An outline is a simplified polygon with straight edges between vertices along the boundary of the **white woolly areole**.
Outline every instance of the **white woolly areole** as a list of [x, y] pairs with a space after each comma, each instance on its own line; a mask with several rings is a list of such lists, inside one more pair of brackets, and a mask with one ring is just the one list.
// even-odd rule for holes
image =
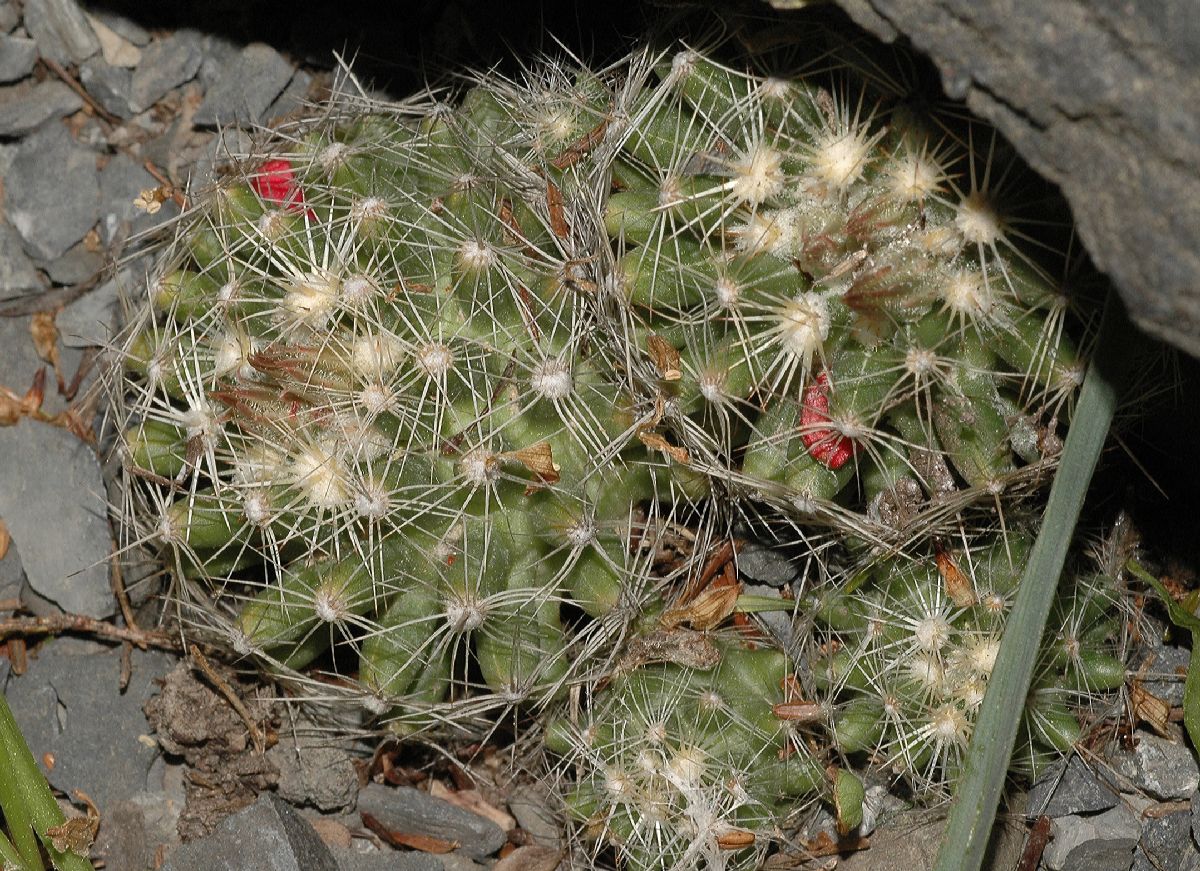
[[318, 619], [326, 623], [334, 624], [341, 623], [349, 614], [349, 604], [345, 598], [344, 590], [323, 584], [314, 592], [313, 603], [314, 612]]
[[359, 376], [377, 378], [388, 375], [395, 371], [404, 356], [405, 348], [400, 339], [387, 333], [360, 335], [353, 340], [350, 350], [351, 365]]
[[951, 703], [938, 708], [931, 714], [928, 725], [928, 730], [931, 737], [937, 745], [943, 747], [952, 746], [965, 748], [968, 743], [971, 731], [971, 725], [965, 713], [958, 705]]
[[886, 171], [886, 187], [892, 195], [905, 202], [921, 202], [940, 191], [944, 173], [942, 167], [924, 152], [908, 152], [891, 160]]
[[380, 197], [367, 197], [353, 201], [350, 211], [350, 219], [356, 223], [370, 223], [384, 217], [388, 212], [388, 203]]
[[322, 149], [317, 159], [318, 164], [326, 175], [331, 175], [346, 162], [349, 154], [349, 148], [344, 143], [334, 142]]
[[380, 288], [373, 278], [364, 274], [355, 274], [343, 281], [341, 291], [342, 298], [351, 305], [358, 305], [366, 302], [378, 295]]
[[852, 130], [844, 132], [829, 131], [815, 149], [812, 160], [812, 173], [820, 181], [830, 188], [840, 192], [848, 188], [861, 177], [866, 166], [873, 142], [863, 131]]
[[483, 624], [487, 616], [486, 610], [481, 603], [472, 598], [457, 598], [448, 602], [446, 606], [446, 620], [451, 631], [460, 634], [476, 630]]
[[483, 486], [498, 479], [501, 471], [499, 458], [494, 452], [481, 448], [467, 452], [459, 461], [459, 468], [465, 480], [475, 486]]
[[468, 239], [461, 244], [458, 251], [459, 261], [465, 268], [476, 271], [482, 271], [495, 265], [498, 261], [498, 256], [493, 248], [487, 244], [473, 239]]
[[783, 154], [766, 145], [759, 144], [731, 163], [730, 168], [733, 174], [730, 184], [730, 194], [736, 199], [753, 207], [757, 206], [770, 199], [774, 199], [782, 193], [786, 180], [786, 176], [783, 170]]
[[759, 93], [762, 98], [769, 100], [781, 101], [789, 99], [793, 93], [793, 87], [786, 79], [770, 76], [762, 80], [759, 89]]
[[994, 204], [983, 191], [972, 191], [957, 206], [954, 222], [963, 240], [969, 243], [988, 246], [992, 246], [1004, 236], [1003, 222]]
[[945, 671], [944, 666], [938, 657], [931, 653], [925, 652], [914, 655], [905, 661], [905, 670], [912, 679], [927, 690], [933, 692], [938, 692], [945, 686]]
[[568, 364], [561, 360], [555, 359], [548, 359], [539, 362], [534, 366], [530, 376], [530, 386], [540, 397], [552, 400], [562, 399], [571, 394], [573, 387], [573, 378]]
[[180, 421], [184, 428], [189, 439], [198, 437], [206, 444], [210, 445], [214, 443], [217, 435], [221, 432], [223, 426], [210, 403], [206, 400], [202, 399], [189, 405], [189, 409], [180, 415]]
[[683, 789], [694, 788], [702, 784], [705, 771], [707, 755], [701, 748], [692, 746], [681, 748], [673, 755], [668, 764], [667, 769], [676, 786]]
[[940, 284], [939, 291], [941, 297], [951, 311], [965, 318], [973, 320], [983, 318], [991, 313], [994, 303], [991, 293], [981, 274], [970, 269], [961, 269], [952, 273]]
[[944, 615], [939, 613], [928, 615], [916, 622], [913, 628], [913, 637], [918, 647], [924, 651], [935, 652], [943, 648], [949, 640], [951, 629], [951, 625]]
[[936, 370], [937, 354], [931, 350], [918, 347], [910, 347], [906, 353], [905, 360], [905, 368], [911, 374], [919, 378], [923, 378], [931, 374]]
[[453, 353], [449, 347], [444, 344], [435, 342], [423, 345], [415, 350], [414, 361], [418, 368], [431, 378], [443, 375], [452, 368], [454, 361]]
[[264, 525], [269, 521], [272, 515], [272, 505], [268, 494], [264, 490], [257, 489], [246, 493], [243, 497], [243, 512], [248, 520], [255, 525]]
[[357, 398], [360, 405], [371, 415], [376, 415], [388, 410], [391, 406], [393, 399], [391, 392], [380, 382], [369, 384], [360, 391]]
[[714, 286], [714, 293], [717, 300], [718, 304], [725, 308], [732, 308], [738, 303], [740, 295], [741, 289], [739, 284], [731, 278], [727, 276], [719, 276]]
[[770, 254], [785, 259], [790, 258], [798, 237], [798, 230], [795, 217], [789, 210], [761, 210], [753, 213], [742, 223], [730, 228], [737, 250], [749, 255]]
[[576, 548], [580, 548], [590, 544], [597, 536], [597, 527], [589, 516], [581, 519], [566, 530], [566, 539]]
[[354, 498], [355, 511], [362, 517], [373, 519], [381, 519], [388, 513], [389, 505], [389, 493], [379, 481], [367, 480], [362, 483], [361, 488]]
[[802, 359], [806, 365], [810, 364], [814, 354], [818, 352], [829, 335], [831, 320], [827, 301], [820, 294], [813, 292], [800, 293], [776, 312], [782, 348]]
[[259, 218], [256, 225], [260, 233], [269, 241], [277, 241], [286, 234], [288, 227], [287, 212], [277, 209], [272, 209], [263, 213]]
[[575, 116], [572, 110], [562, 105], [544, 104], [545, 106], [535, 118], [534, 125], [537, 140], [542, 148], [563, 144], [575, 137]]
[[313, 328], [324, 326], [328, 321], [337, 303], [339, 287], [338, 279], [330, 273], [321, 271], [304, 274], [285, 282], [282, 306], [290, 321]]
[[220, 303], [227, 305], [231, 303], [238, 298], [241, 287], [240, 282], [236, 279], [232, 279], [221, 285], [217, 292], [217, 297]]
[[699, 55], [695, 52], [690, 50], [684, 50], [677, 53], [672, 60], [670, 77], [672, 81], [677, 82], [691, 75], [699, 59]]
[[347, 473], [341, 462], [317, 445], [308, 445], [293, 455], [291, 462], [291, 474], [296, 486], [311, 505], [320, 508], [335, 508], [346, 504], [349, 500], [349, 494], [346, 487]]

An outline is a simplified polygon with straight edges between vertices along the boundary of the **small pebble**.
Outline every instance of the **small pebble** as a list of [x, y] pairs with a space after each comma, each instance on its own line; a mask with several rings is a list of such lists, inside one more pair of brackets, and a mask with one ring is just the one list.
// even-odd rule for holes
[[0, 89], [0, 137], [15, 137], [25, 135], [41, 127], [53, 119], [60, 118], [78, 111], [83, 105], [83, 100], [64, 83], [55, 79], [38, 83], [24, 82]]
[[1139, 730], [1135, 735], [1136, 745], [1132, 753], [1125, 751], [1115, 752], [1111, 761], [1115, 770], [1133, 785], [1160, 800], [1181, 800], [1190, 798], [1200, 784], [1200, 767], [1192, 750], [1183, 743], [1177, 743], [1147, 732]]
[[273, 48], [261, 43], [252, 43], [243, 49], [233, 63], [228, 66], [210, 89], [193, 119], [198, 126], [214, 126], [230, 124], [247, 125], [261, 121], [267, 109], [292, 78], [293, 66]]
[[393, 788], [373, 783], [368, 785], [358, 794], [358, 810], [370, 814], [386, 827], [406, 833], [423, 835], [457, 843], [456, 852], [472, 858], [484, 858], [498, 851], [508, 839], [505, 832], [494, 822], [416, 789], [405, 787]]
[[1054, 765], [1039, 777], [1030, 790], [1030, 817], [1046, 815], [1056, 817], [1100, 811], [1113, 807], [1119, 800], [1119, 790], [1095, 768], [1087, 764], [1076, 754], [1068, 759]]
[[37, 58], [37, 45], [35, 41], [29, 38], [11, 36], [7, 34], [0, 34], [0, 83], [6, 83], [16, 81], [25, 77], [31, 73]]
[[89, 94], [109, 113], [123, 119], [128, 118], [135, 114], [131, 106], [132, 74], [130, 70], [111, 65], [102, 58], [95, 57], [82, 64], [79, 70], [80, 81]]
[[[1053, 819], [1051, 828], [1052, 839], [1043, 852], [1043, 865], [1052, 871], [1065, 871], [1082, 867], [1075, 863], [1082, 860], [1084, 853], [1071, 860], [1074, 851], [1089, 844], [1104, 845], [1102, 851], [1106, 861], [1112, 861], [1113, 856], [1124, 855], [1124, 865], [1116, 871], [1125, 871], [1132, 863], [1133, 852], [1141, 833], [1140, 816], [1141, 808], [1153, 802], [1127, 798], [1105, 812], [1085, 816], [1069, 815]], [[1098, 846], [1090, 849], [1102, 849]]]
[[23, 140], [5, 179], [6, 192], [5, 207], [10, 221], [23, 238], [26, 252], [39, 260], [50, 261], [64, 254], [97, 223], [99, 202], [99, 185], [95, 154], [77, 144], [63, 124], [51, 124]]
[[83, 62], [100, 50], [99, 41], [91, 27], [86, 15], [74, 0], [24, 0], [24, 23], [31, 36], [37, 41], [41, 55], [51, 59], [64, 66]]

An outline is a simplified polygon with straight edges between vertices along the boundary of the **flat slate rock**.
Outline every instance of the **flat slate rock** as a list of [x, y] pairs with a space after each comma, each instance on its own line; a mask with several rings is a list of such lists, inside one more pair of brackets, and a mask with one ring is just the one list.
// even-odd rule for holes
[[132, 273], [124, 268], [116, 277], [89, 291], [67, 306], [58, 314], [56, 321], [61, 341], [69, 347], [106, 347], [117, 331], [121, 286], [129, 287]]
[[24, 0], [24, 24], [31, 36], [37, 41], [41, 55], [64, 65], [82, 63], [100, 50], [100, 44], [84, 12], [74, 0]]
[[1061, 187], [1072, 208], [1080, 238], [1098, 267], [1113, 277], [1134, 321], [1193, 355], [1200, 355], [1200, 172], [1200, 114], [1196, 110], [1200, 84], [1200, 37], [1195, 0], [1158, 0], [1152, 3], [1094, 2], [1090, 0], [941, 0], [931, 4], [906, 0], [836, 0], [856, 22], [889, 42], [902, 34], [934, 61], [949, 95], [964, 99], [969, 109], [996, 124], [1034, 169]]
[[1106, 777], [1100, 770], [1090, 767], [1077, 756], [1072, 756], [1067, 760], [1057, 763], [1040, 776], [1030, 790], [1028, 816], [1035, 817], [1045, 815], [1053, 817], [1090, 813], [1106, 810], [1115, 806], [1119, 800], [1119, 788], [1110, 777]]
[[403, 851], [383, 850], [367, 853], [360, 853], [352, 849], [330, 847], [331, 851], [336, 860], [339, 871], [444, 871], [445, 866], [438, 856], [415, 851]]
[[155, 681], [169, 670], [173, 658], [159, 651], [132, 651], [130, 683], [121, 691], [121, 655], [119, 649], [95, 649], [57, 639], [41, 647], [36, 657], [30, 657], [26, 673], [10, 680], [5, 694], [36, 759], [48, 752], [54, 754], [55, 764], [47, 777], [52, 785], [66, 793], [82, 788], [98, 805], [102, 816], [111, 802], [126, 800], [156, 786], [149, 778], [159, 751], [154, 743], [138, 739], [151, 731], [141, 707], [158, 689]]
[[337, 862], [310, 824], [288, 805], [276, 796], [268, 793], [263, 795], [251, 806], [223, 820], [210, 835], [184, 844], [169, 856], [161, 871], [195, 871], [199, 869], [220, 869], [224, 871], [340, 871]]
[[23, 238], [26, 251], [35, 258], [46, 261], [59, 257], [79, 241], [96, 224], [99, 210], [99, 184], [95, 153], [77, 144], [63, 124], [51, 124], [25, 139], [20, 146], [7, 175], [5, 207], [10, 221]]
[[80, 81], [89, 94], [109, 113], [123, 119], [131, 118], [135, 113], [131, 105], [132, 85], [133, 73], [128, 69], [111, 65], [97, 55], [80, 66], [79, 74]]
[[0, 83], [8, 83], [24, 78], [31, 73], [38, 56], [37, 45], [33, 39], [2, 34], [0, 38]]
[[39, 83], [24, 82], [14, 86], [0, 90], [0, 137], [14, 137], [26, 135], [50, 121], [77, 112], [83, 105], [83, 100], [63, 82], [56, 80], [47, 80]]
[[0, 221], [0, 299], [15, 297], [44, 289], [46, 282], [24, 251], [20, 235], [4, 221]]
[[173, 89], [194, 78], [203, 58], [200, 42], [195, 34], [188, 32], [179, 32], [151, 44], [143, 50], [141, 61], [132, 74], [130, 94], [130, 104], [133, 111], [139, 113], [147, 109]]
[[1182, 743], [1173, 742], [1155, 735], [1139, 731], [1136, 735], [1137, 744], [1132, 752], [1120, 751], [1114, 754], [1111, 760], [1114, 769], [1132, 784], [1148, 794], [1165, 801], [1189, 799], [1200, 785], [1200, 767], [1192, 750]]
[[111, 535], [107, 519], [107, 502], [99, 463], [91, 448], [65, 429], [24, 419], [14, 426], [0, 427], [0, 469], [4, 469], [4, 486], [0, 487], [0, 514], [21, 551], [23, 567], [31, 589], [67, 611], [101, 619], [114, 613], [115, 604], [109, 583], [109, 562]]
[[371, 815], [387, 828], [404, 833], [423, 835], [457, 843], [456, 852], [474, 858], [484, 858], [498, 851], [507, 842], [507, 835], [498, 825], [490, 820], [410, 787], [392, 788], [371, 782], [358, 795], [358, 811]]
[[268, 108], [292, 78], [294, 71], [292, 65], [274, 49], [262, 43], [252, 43], [242, 50], [232, 64], [228, 66], [207, 94], [205, 99], [192, 120], [197, 126], [212, 126], [232, 124], [243, 125], [258, 123]]
[[46, 273], [55, 285], [70, 285], [79, 284], [93, 279], [105, 265], [104, 255], [98, 251], [91, 250], [85, 242], [81, 241], [72, 246], [65, 253], [50, 261], [37, 261], [37, 265]]
[[[1051, 826], [1052, 838], [1043, 853], [1042, 861], [1044, 866], [1052, 871], [1065, 871], [1069, 868], [1085, 871], [1087, 867], [1078, 864], [1086, 859], [1106, 863], [1096, 867], [1127, 869], [1132, 865], [1134, 848], [1138, 842], [1141, 832], [1139, 803], [1130, 799], [1122, 802], [1099, 814], [1084, 815], [1070, 815], [1054, 819]], [[1146, 807], [1154, 802], [1148, 800], [1140, 803]]]
[[1133, 867], [1137, 871], [1178, 871], [1188, 853], [1196, 853], [1197, 849], [1191, 842], [1191, 810], [1183, 810], [1159, 816], [1151, 815], [1145, 819], [1140, 843], [1135, 853]]

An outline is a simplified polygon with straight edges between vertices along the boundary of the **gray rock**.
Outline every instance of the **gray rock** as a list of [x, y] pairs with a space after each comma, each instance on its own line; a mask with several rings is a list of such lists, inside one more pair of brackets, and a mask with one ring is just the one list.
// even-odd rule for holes
[[37, 41], [41, 55], [64, 65], [83, 62], [100, 50], [100, 44], [84, 12], [74, 0], [24, 0], [24, 24], [31, 36]]
[[36, 258], [49, 261], [62, 255], [94, 226], [98, 218], [99, 188], [95, 154], [76, 144], [65, 125], [53, 124], [24, 139], [6, 179], [6, 208], [9, 219], [24, 240], [26, 251]]
[[19, 234], [5, 222], [0, 221], [0, 299], [13, 297], [41, 290], [45, 287], [46, 281], [37, 270], [32, 262], [24, 252]]
[[309, 805], [326, 812], [352, 807], [359, 788], [358, 776], [353, 764], [354, 755], [330, 743], [328, 734], [315, 734], [309, 725], [301, 724], [295, 736], [290, 729], [279, 737], [281, 741], [267, 751], [267, 758], [279, 771], [278, 795], [285, 800], [299, 806]]
[[104, 487], [97, 458], [90, 448], [65, 429], [25, 420], [13, 426], [0, 428], [0, 468], [5, 470], [4, 486], [0, 488], [0, 514], [21, 550], [23, 567], [31, 588], [69, 612], [102, 618], [114, 613], [115, 605], [109, 585], [109, 556], [111, 544]]
[[550, 797], [546, 792], [531, 785], [525, 785], [513, 789], [508, 800], [508, 807], [521, 829], [530, 835], [536, 843], [546, 847], [559, 848], [563, 845], [563, 830], [560, 822], [550, 808]]
[[776, 549], [750, 540], [737, 555], [737, 568], [740, 574], [761, 583], [779, 586], [789, 583], [797, 576], [796, 564], [785, 554]]
[[1119, 788], [1101, 772], [1090, 767], [1076, 755], [1054, 765], [1038, 778], [1030, 791], [1030, 817], [1045, 815], [1055, 817], [1106, 810], [1116, 805], [1119, 799]]
[[208, 190], [219, 181], [216, 167], [228, 161], [231, 154], [245, 154], [250, 152], [253, 147], [253, 140], [248, 132], [240, 129], [227, 129], [214, 136], [204, 149], [196, 163], [190, 179], [189, 188], [192, 192]]
[[194, 117], [194, 124], [213, 126], [227, 124], [247, 125], [259, 122], [268, 108], [292, 77], [294, 68], [286, 59], [271, 47], [261, 43], [252, 43], [243, 49], [233, 63], [228, 66], [210, 90]]
[[125, 153], [118, 153], [112, 157], [100, 174], [100, 226], [101, 238], [107, 246], [132, 234], [150, 229], [165, 220], [178, 214], [177, 207], [171, 202], [166, 203], [153, 216], [135, 206], [135, 201], [142, 190], [158, 187], [158, 183], [142, 165]]
[[131, 107], [132, 83], [133, 73], [127, 69], [110, 65], [102, 58], [98, 56], [90, 59], [79, 68], [80, 81], [89, 94], [109, 113], [123, 119], [132, 117], [135, 113]]
[[197, 78], [205, 92], [212, 88], [224, 74], [236, 61], [242, 47], [223, 37], [215, 34], [207, 34], [200, 37], [204, 57], [197, 73]]
[[1085, 854], [1072, 858], [1074, 851], [1089, 844], [1104, 844], [1105, 855], [1119, 855], [1124, 851], [1124, 869], [1128, 869], [1132, 863], [1132, 855], [1141, 833], [1140, 811], [1136, 812], [1128, 802], [1123, 802], [1099, 814], [1087, 816], [1070, 815], [1053, 819], [1051, 828], [1052, 839], [1043, 853], [1042, 862], [1050, 871], [1065, 871], [1069, 868], [1081, 868], [1077, 863]]
[[192, 79], [198, 69], [202, 59], [202, 53], [198, 39], [191, 33], [179, 32], [148, 46], [143, 52], [140, 64], [132, 75], [130, 94], [130, 107], [136, 114], [146, 110], [172, 89]]
[[145, 46], [150, 42], [151, 36], [149, 32], [135, 22], [115, 12], [101, 8], [91, 9], [89, 13], [114, 32], [136, 46]]
[[1116, 771], [1136, 787], [1161, 800], [1177, 800], [1190, 798], [1200, 784], [1200, 770], [1194, 753], [1184, 743], [1176, 743], [1149, 733], [1137, 732], [1137, 746], [1132, 753], [1121, 751], [1114, 754], [1111, 761]]
[[[1141, 660], [1146, 666], [1143, 682], [1144, 689], [1173, 706], [1182, 705], [1185, 679], [1189, 662], [1190, 651], [1180, 647], [1170, 646], [1160, 646], [1147, 651], [1145, 657]], [[1139, 668], [1133, 671], [1142, 673]]]
[[36, 261], [37, 265], [46, 273], [54, 284], [63, 285], [72, 285], [82, 283], [95, 277], [104, 266], [104, 257], [101, 253], [89, 250], [84, 242], [79, 242], [55, 259], [48, 261]]
[[1114, 278], [1135, 322], [1193, 354], [1200, 354], [1200, 174], [1200, 115], [1195, 112], [1195, 95], [1200, 92], [1200, 37], [1193, 0], [1161, 0], [1152, 4], [1096, 3], [1089, 0], [943, 0], [937, 3], [914, 3], [909, 0], [837, 0], [856, 21], [889, 42], [902, 33], [933, 59], [951, 96], [963, 98], [971, 110], [996, 124], [1036, 170], [1060, 186], [1071, 204], [1081, 238], [1096, 264]]
[[407, 787], [392, 788], [373, 783], [367, 785], [358, 795], [358, 810], [362, 813], [369, 813], [388, 828], [407, 833], [425, 835], [458, 843], [457, 852], [473, 858], [483, 858], [497, 851], [507, 840], [506, 834], [496, 823], [418, 790]]
[[117, 276], [85, 294], [64, 308], [56, 319], [61, 341], [70, 347], [107, 347], [118, 329], [120, 288], [129, 284], [131, 274], [125, 269]]
[[269, 122], [284, 117], [304, 106], [308, 90], [312, 82], [312, 76], [304, 70], [297, 70], [287, 85], [265, 112], [263, 117]]
[[149, 776], [158, 751], [154, 745], [138, 739], [151, 731], [141, 707], [158, 690], [155, 680], [167, 672], [173, 659], [162, 652], [132, 651], [130, 684], [120, 692], [121, 656], [117, 649], [92, 652], [91, 646], [73, 648], [68, 642], [56, 641], [43, 645], [36, 658], [30, 658], [27, 673], [10, 681], [6, 694], [17, 721], [37, 760], [47, 751], [54, 755], [55, 765], [48, 775], [50, 784], [68, 794], [74, 789], [82, 789], [97, 803], [103, 816], [110, 803], [127, 799], [162, 785], [151, 782]]
[[1119, 839], [1095, 840], [1080, 844], [1071, 851], [1061, 866], [1061, 871], [1129, 871], [1133, 861], [1133, 851], [1137, 843], [1136, 839]]
[[47, 80], [40, 83], [25, 82], [0, 90], [0, 137], [15, 137], [27, 134], [53, 119], [63, 117], [79, 110], [83, 104], [82, 99], [63, 82], [56, 80]]
[[1133, 865], [1135, 871], [1178, 871], [1188, 853], [1196, 853], [1196, 847], [1192, 844], [1190, 831], [1191, 811], [1178, 811], [1160, 816], [1150, 815], [1144, 822], [1141, 841], [1135, 853]]
[[1, 34], [0, 39], [0, 83], [12, 82], [25, 77], [30, 74], [37, 59], [37, 43], [32, 39]]
[[15, 29], [20, 22], [20, 14], [13, 0], [0, 0], [0, 33], [8, 33]]
[[162, 871], [194, 871], [198, 869], [221, 869], [225, 871], [338, 871], [338, 865], [311, 825], [284, 802], [272, 794], [263, 794], [254, 804], [222, 821], [211, 835], [184, 844], [167, 859]]
[[0, 600], [10, 600], [18, 598], [22, 587], [25, 581], [25, 577], [17, 545], [10, 541], [8, 548], [4, 557], [0, 559]]
[[339, 871], [441, 871], [444, 867], [438, 856], [419, 852], [403, 852], [391, 850], [381, 850], [362, 854], [352, 849], [330, 847], [336, 860]]

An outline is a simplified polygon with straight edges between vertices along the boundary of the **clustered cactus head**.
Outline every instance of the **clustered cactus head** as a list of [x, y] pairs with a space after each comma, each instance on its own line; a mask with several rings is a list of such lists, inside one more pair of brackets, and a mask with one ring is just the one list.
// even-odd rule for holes
[[[646, 869], [750, 861], [806, 794], [831, 802], [845, 831], [861, 820], [863, 788], [845, 760], [884, 764], [930, 792], [952, 777], [990, 668], [1025, 538], [968, 536], [972, 602], [951, 588], [923, 537], [926, 522], [959, 522], [973, 502], [997, 503], [1050, 468], [1082, 366], [1066, 320], [1067, 298], [1019, 241], [994, 192], [992, 158], [849, 68], [817, 77], [746, 74], [687, 49], [670, 56], [641, 52], [602, 72], [548, 66], [519, 82], [484, 76], [455, 103], [427, 98], [389, 107], [350, 99], [275, 135], [184, 216], [125, 346], [120, 404], [137, 539], [166, 555], [184, 618], [287, 679], [304, 695], [360, 705], [367, 723], [396, 729], [483, 726], [514, 707], [545, 711], [544, 729], [581, 830]], [[1073, 633], [1054, 639], [1030, 715], [1031, 757], [1072, 740], [1066, 693], [1110, 687], [1117, 671], [1099, 583], [1077, 588]], [[819, 545], [824, 577], [858, 579], [849, 587], [813, 588], [810, 599], [742, 596], [735, 574], [714, 579], [712, 553], [749, 516], [783, 523]], [[824, 636], [815, 664], [788, 658], [768, 635], [712, 634], [749, 611], [811, 608]]]

